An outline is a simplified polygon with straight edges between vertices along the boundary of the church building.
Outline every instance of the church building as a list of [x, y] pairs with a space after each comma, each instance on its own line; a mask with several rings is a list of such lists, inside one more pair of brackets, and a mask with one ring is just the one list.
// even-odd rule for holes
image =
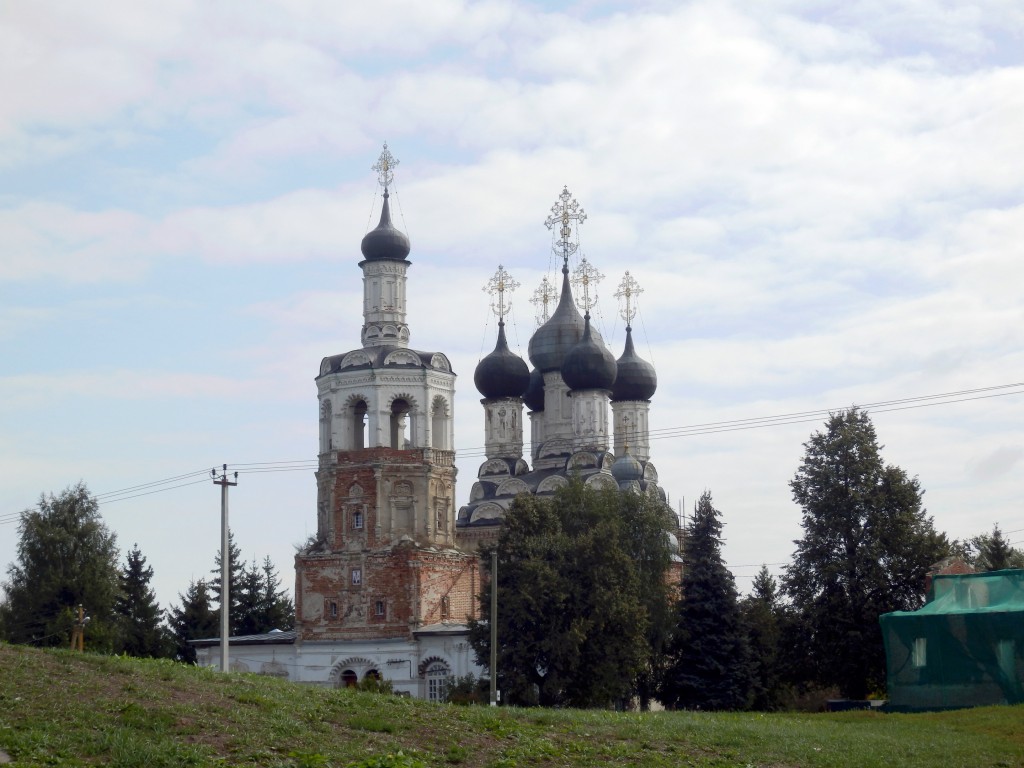
[[[529, 342], [530, 367], [509, 349], [504, 331], [508, 296], [518, 285], [501, 266], [489, 285], [499, 320], [496, 347], [476, 367], [473, 380], [482, 397], [486, 454], [466, 504], [457, 511], [454, 422], [456, 374], [444, 352], [413, 349], [407, 311], [410, 240], [392, 224], [389, 197], [396, 162], [386, 146], [374, 168], [384, 192], [379, 224], [362, 238], [363, 320], [358, 348], [323, 358], [315, 380], [319, 405], [316, 536], [295, 558], [296, 629], [230, 639], [231, 669], [281, 676], [299, 682], [343, 687], [370, 678], [389, 680], [397, 692], [438, 701], [449, 678], [482, 673], [469, 646], [467, 620], [477, 615], [483, 575], [478, 547], [496, 539], [506, 510], [519, 493], [551, 495], [577, 473], [593, 488], [614, 487], [665, 497], [650, 457], [649, 406], [657, 385], [655, 369], [635, 353], [630, 326], [640, 289], [628, 272], [616, 295], [625, 300], [626, 341], [617, 361], [590, 320], [598, 272], [583, 258], [570, 278], [570, 260], [579, 246], [573, 231], [587, 216], [565, 189], [546, 222], [562, 262], [562, 282], [554, 311], [547, 315], [556, 295], [542, 286], [540, 325]], [[220, 658], [218, 639], [195, 641], [200, 665], [217, 666]], [[525, 456], [524, 407], [530, 424], [529, 452]]]

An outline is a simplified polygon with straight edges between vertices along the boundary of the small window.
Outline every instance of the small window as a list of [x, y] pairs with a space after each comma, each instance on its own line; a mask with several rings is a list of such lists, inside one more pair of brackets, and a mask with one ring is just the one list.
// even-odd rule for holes
[[385, 604], [383, 600], [377, 600], [375, 606], [375, 616], [381, 617], [385, 615]]
[[332, 618], [337, 617], [338, 613], [338, 608], [336, 602], [330, 602], [330, 614]]
[[361, 511], [357, 511], [353, 513], [353, 525], [354, 529], [363, 529], [364, 526], [363, 521], [363, 515]]
[[362, 579], [361, 568], [353, 568], [351, 572], [351, 582], [353, 586], [360, 586]]
[[926, 652], [926, 638], [915, 638], [912, 649], [912, 666], [915, 668], [921, 668], [925, 667], [927, 663]]
[[448, 596], [441, 597], [440, 611], [442, 619], [448, 619], [450, 616], [450, 601]]

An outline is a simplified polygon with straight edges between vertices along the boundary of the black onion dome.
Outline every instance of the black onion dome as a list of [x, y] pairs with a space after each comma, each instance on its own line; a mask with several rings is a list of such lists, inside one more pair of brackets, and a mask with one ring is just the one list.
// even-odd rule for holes
[[563, 281], [559, 303], [551, 316], [534, 334], [530, 340], [528, 350], [531, 363], [543, 373], [560, 369], [564, 358], [568, 351], [579, 342], [583, 335], [584, 321], [574, 304], [569, 283], [567, 266], [562, 266]]
[[583, 337], [565, 356], [561, 368], [561, 375], [566, 384], [573, 390], [592, 389], [611, 389], [616, 379], [617, 369], [615, 358], [603, 343], [594, 339], [592, 333], [589, 313], [585, 318], [585, 327]]
[[640, 357], [636, 354], [631, 334], [631, 328], [627, 326], [624, 352], [617, 362], [617, 376], [612, 390], [611, 401], [629, 401], [650, 400], [657, 388], [657, 376], [653, 365]]
[[523, 396], [524, 403], [530, 411], [537, 412], [543, 412], [545, 408], [544, 386], [543, 375], [538, 368], [534, 368], [530, 375], [529, 385]]
[[616, 459], [611, 468], [611, 473], [617, 482], [620, 484], [632, 481], [638, 481], [642, 479], [643, 475], [643, 467], [639, 461], [630, 454], [627, 446], [622, 456]]
[[494, 350], [480, 361], [474, 372], [474, 382], [477, 389], [487, 399], [522, 396], [530, 382], [530, 371], [524, 360], [509, 349], [506, 339], [503, 321], [499, 321], [498, 339]]
[[381, 260], [404, 261], [410, 252], [410, 242], [406, 234], [395, 228], [391, 221], [388, 192], [385, 187], [383, 198], [383, 204], [381, 216], [378, 226], [363, 237], [361, 244], [361, 251], [367, 261], [377, 261]]

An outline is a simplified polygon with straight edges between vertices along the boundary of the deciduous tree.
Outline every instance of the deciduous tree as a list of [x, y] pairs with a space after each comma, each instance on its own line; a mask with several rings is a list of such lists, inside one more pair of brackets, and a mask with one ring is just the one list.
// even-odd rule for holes
[[867, 413], [856, 408], [831, 415], [823, 432], [816, 432], [805, 445], [804, 457], [791, 484], [794, 500], [802, 509], [803, 538], [795, 542], [797, 550], [782, 583], [808, 636], [810, 672], [818, 684], [838, 686], [844, 696], [860, 700], [884, 684], [885, 656], [878, 618], [884, 612], [915, 609], [922, 604], [926, 571], [949, 550], [944, 536], [936, 532], [922, 505], [920, 483], [898, 467], [883, 463], [874, 427]]
[[74, 621], [76, 605], [82, 604], [90, 618], [85, 645], [94, 650], [111, 651], [114, 638], [114, 605], [119, 591], [118, 550], [115, 536], [102, 520], [97, 503], [82, 482], [57, 495], [42, 495], [37, 508], [23, 511], [18, 528], [17, 560], [8, 567], [8, 580], [4, 585], [6, 598], [0, 609], [3, 630], [9, 642], [45, 645], [67, 644]]
[[[631, 516], [642, 517], [639, 504], [632, 512], [624, 512], [623, 495], [618, 490], [598, 492], [586, 487], [575, 478], [549, 500], [523, 494], [511, 505], [498, 540], [498, 678], [504, 701], [519, 704], [605, 706], [630, 696], [636, 679], [651, 659], [647, 633], [651, 623], [645, 604], [643, 567], [653, 572], [669, 559], [664, 525], [656, 537], [628, 522]], [[471, 624], [471, 640], [481, 665], [489, 662], [489, 625], [475, 622]], [[652, 551], [641, 569], [634, 556], [638, 542], [650, 540]], [[489, 615], [489, 587], [481, 593], [482, 615]], [[490, 552], [484, 551], [484, 562], [489, 572]]]

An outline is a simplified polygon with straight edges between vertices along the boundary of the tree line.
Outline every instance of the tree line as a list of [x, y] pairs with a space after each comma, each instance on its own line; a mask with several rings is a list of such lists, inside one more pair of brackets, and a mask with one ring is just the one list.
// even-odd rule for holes
[[[505, 702], [514, 704], [589, 707], [650, 703], [653, 698], [672, 708], [715, 710], [774, 709], [797, 705], [802, 696], [862, 699], [885, 691], [885, 653], [878, 617], [889, 611], [917, 609], [924, 603], [926, 576], [933, 564], [957, 556], [980, 571], [1024, 566], [1024, 555], [1008, 543], [999, 528], [966, 541], [949, 541], [924, 510], [920, 481], [882, 459], [875, 429], [867, 413], [857, 408], [835, 414], [804, 445], [805, 453], [790, 485], [804, 531], [779, 581], [763, 565], [746, 597], [741, 598], [721, 554], [723, 521], [709, 491], [699, 498], [676, 547], [673, 512], [654, 495], [589, 489], [577, 478], [549, 499], [523, 495], [513, 501], [496, 544], [483, 555], [489, 573], [491, 552], [497, 552], [498, 632], [497, 680]], [[486, 621], [471, 622], [471, 642], [482, 667], [490, 661], [490, 627]], [[490, 616], [490, 589], [480, 593], [480, 616]]]
[[[979, 571], [1024, 567], [1024, 553], [1013, 547], [999, 527], [964, 541], [949, 540], [927, 516], [918, 479], [883, 460], [875, 429], [867, 413], [856, 408], [835, 414], [804, 445], [804, 454], [790, 485], [804, 532], [779, 580], [763, 566], [743, 599], [721, 555], [723, 521], [710, 492], [703, 493], [682, 529], [670, 507], [654, 494], [588, 489], [577, 477], [548, 500], [525, 494], [513, 501], [495, 546], [482, 552], [482, 564], [498, 587], [498, 682], [506, 704], [591, 707], [662, 704], [686, 709], [767, 710], [790, 706], [807, 692], [860, 699], [885, 690], [885, 656], [878, 616], [889, 611], [917, 609], [924, 602], [927, 570], [946, 558], [959, 558]], [[150, 584], [154, 572], [136, 544], [121, 563], [116, 537], [103, 523], [96, 502], [81, 483], [21, 514], [16, 561], [9, 565], [0, 608], [0, 640], [44, 646], [67, 645], [81, 604], [89, 612], [88, 646], [91, 650], [196, 661], [189, 640], [219, 636], [221, 552], [215, 554], [211, 578], [194, 580], [167, 611], [160, 608]], [[295, 610], [270, 559], [245, 563], [232, 535], [229, 540], [230, 632], [235, 636], [293, 627]], [[470, 640], [482, 668], [490, 661], [490, 628], [486, 621], [470, 621]], [[480, 594], [480, 616], [490, 616], [490, 587]], [[491, 552], [497, 552], [498, 574], [490, 574]]]
[[[162, 609], [150, 584], [154, 573], [136, 543], [128, 552], [122, 565], [116, 535], [103, 523], [98, 504], [82, 482], [55, 496], [43, 494], [36, 509], [23, 511], [19, 519], [16, 558], [8, 567], [0, 610], [0, 638], [8, 642], [30, 644], [43, 647], [67, 645], [78, 618], [77, 609], [80, 604], [88, 615], [87, 646], [90, 650], [144, 657], [166, 657], [194, 663], [195, 653], [188, 640], [219, 636], [220, 551], [216, 552], [212, 578], [193, 581], [169, 610]], [[294, 608], [269, 557], [260, 562], [245, 563], [232, 535], [229, 539], [230, 626], [232, 635], [261, 633], [274, 629], [290, 629], [294, 623]]]

